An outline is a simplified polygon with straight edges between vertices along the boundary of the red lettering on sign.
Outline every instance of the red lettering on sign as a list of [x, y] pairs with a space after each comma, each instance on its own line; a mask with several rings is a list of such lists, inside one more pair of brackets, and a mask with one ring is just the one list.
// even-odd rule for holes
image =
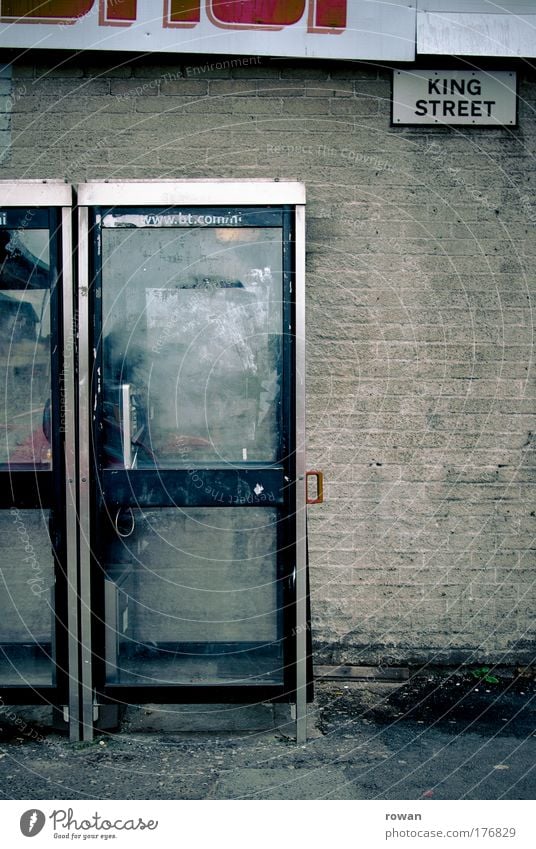
[[[301, 20], [305, 12], [306, 0], [206, 0], [206, 16], [215, 26], [237, 30], [243, 29], [278, 30], [295, 24]], [[0, 0], [0, 20], [15, 23], [73, 24], [87, 15], [93, 8], [95, 0]], [[340, 33], [346, 28], [348, 0], [309, 0], [308, 13], [308, 31], [315, 33]], [[194, 27], [201, 21], [201, 0], [164, 0], [163, 27]], [[129, 26], [137, 20], [137, 0], [99, 0], [99, 24], [105, 26]]]
[[100, 0], [99, 7], [99, 25], [123, 26], [127, 26], [136, 21], [137, 15], [137, 0]]
[[3, 0], [0, 4], [0, 14], [2, 20], [15, 19], [17, 23], [48, 23], [52, 24], [59, 23], [74, 23], [79, 19], [85, 16], [92, 8], [95, 0]]
[[164, 0], [164, 27], [194, 27], [200, 20], [200, 0]]
[[347, 20], [347, 0], [317, 0], [310, 5], [314, 8], [314, 26], [319, 28], [340, 29], [346, 28]]
[[207, 0], [207, 14], [209, 18], [215, 25], [237, 29], [245, 27], [249, 28], [278, 29], [294, 24], [302, 18], [305, 8], [305, 0]]

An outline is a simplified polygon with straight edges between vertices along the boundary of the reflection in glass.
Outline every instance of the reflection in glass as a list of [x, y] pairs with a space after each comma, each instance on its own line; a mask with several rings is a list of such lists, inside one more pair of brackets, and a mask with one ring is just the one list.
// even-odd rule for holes
[[0, 463], [17, 468], [34, 467], [51, 468], [50, 432], [50, 332], [49, 288], [49, 235], [47, 230], [0, 230]]
[[103, 229], [103, 299], [105, 462], [107, 466], [146, 467], [176, 467], [191, 462], [232, 463], [247, 461], [275, 462], [279, 455], [279, 439], [282, 344], [282, 232], [280, 228], [165, 228]]
[[116, 518], [121, 538], [111, 527], [107, 549], [106, 614], [107, 629], [106, 648], [108, 683], [151, 684], [239, 684], [280, 683], [282, 678], [281, 582], [278, 578], [276, 511], [269, 508], [194, 509], [128, 510]]
[[0, 511], [0, 584], [3, 601], [0, 622], [0, 685], [53, 685], [53, 617], [54, 565], [48, 527], [48, 513], [35, 510], [21, 510], [13, 509]]

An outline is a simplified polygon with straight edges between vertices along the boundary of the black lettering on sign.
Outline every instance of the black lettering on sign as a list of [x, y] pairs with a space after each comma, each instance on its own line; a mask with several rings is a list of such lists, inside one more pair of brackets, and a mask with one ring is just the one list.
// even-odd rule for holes
[[430, 78], [428, 81], [428, 94], [447, 95], [459, 95], [463, 96], [470, 95], [481, 95], [481, 82], [475, 78], [468, 80], [463, 79], [447, 78], [442, 79], [438, 78]]
[[434, 117], [492, 117], [492, 107], [497, 101], [467, 100], [455, 100], [445, 99], [445, 100], [433, 99], [429, 100], [422, 99], [415, 101], [415, 115], [420, 116], [430, 115]]
[[481, 82], [476, 79], [471, 79], [467, 85], [467, 93], [471, 95], [481, 95]]
[[450, 83], [450, 89], [449, 94], [456, 94], [465, 95], [465, 80], [459, 80], [453, 79]]

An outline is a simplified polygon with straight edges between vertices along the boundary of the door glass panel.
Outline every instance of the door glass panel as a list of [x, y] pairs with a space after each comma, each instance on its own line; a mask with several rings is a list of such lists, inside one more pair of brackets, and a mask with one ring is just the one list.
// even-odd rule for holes
[[50, 316], [49, 289], [49, 230], [11, 230], [0, 230], [0, 465], [9, 464], [10, 468], [34, 468], [47, 469], [51, 467], [50, 428]]
[[106, 651], [108, 683], [155, 685], [176, 684], [237, 684], [282, 683], [281, 581], [278, 577], [277, 535], [277, 512], [269, 508], [184, 509], [127, 510], [114, 517], [119, 536], [111, 522], [107, 550], [106, 585]]
[[54, 566], [48, 526], [49, 512], [36, 510], [21, 510], [13, 509], [0, 511], [0, 584], [3, 601], [0, 622], [0, 685], [53, 685], [54, 666], [53, 662]]
[[104, 386], [104, 466], [129, 468], [178, 467], [200, 462], [214, 464], [255, 461], [274, 462], [280, 455], [282, 328], [282, 229], [278, 227], [240, 227], [144, 228], [126, 227], [102, 228], [102, 271]]

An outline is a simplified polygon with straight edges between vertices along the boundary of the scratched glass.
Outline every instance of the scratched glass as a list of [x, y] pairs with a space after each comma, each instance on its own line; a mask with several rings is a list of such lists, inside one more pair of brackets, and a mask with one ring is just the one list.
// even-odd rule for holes
[[1, 229], [0, 234], [0, 466], [8, 464], [11, 469], [34, 467], [47, 470], [51, 467], [50, 360], [49, 259], [49, 234], [47, 230]]
[[238, 684], [281, 683], [283, 675], [282, 605], [281, 601], [283, 576], [279, 574], [277, 535], [277, 511], [270, 508], [249, 508], [245, 510], [222, 506], [217, 509], [189, 508], [182, 509], [136, 510], [126, 519], [121, 538], [111, 528], [106, 543], [106, 662], [108, 683], [155, 685], [170, 684]]
[[0, 583], [3, 600], [0, 621], [0, 685], [25, 685], [42, 686], [54, 684], [54, 646], [53, 633], [54, 611], [54, 563], [48, 525], [49, 516], [48, 511], [13, 509], [0, 511], [0, 549], [10, 555], [4, 558], [0, 567]]
[[105, 458], [106, 467], [149, 468], [175, 468], [198, 462], [231, 463], [276, 461], [280, 455], [281, 381], [283, 341], [282, 296], [282, 230], [278, 227], [158, 227], [102, 228], [102, 268]]

